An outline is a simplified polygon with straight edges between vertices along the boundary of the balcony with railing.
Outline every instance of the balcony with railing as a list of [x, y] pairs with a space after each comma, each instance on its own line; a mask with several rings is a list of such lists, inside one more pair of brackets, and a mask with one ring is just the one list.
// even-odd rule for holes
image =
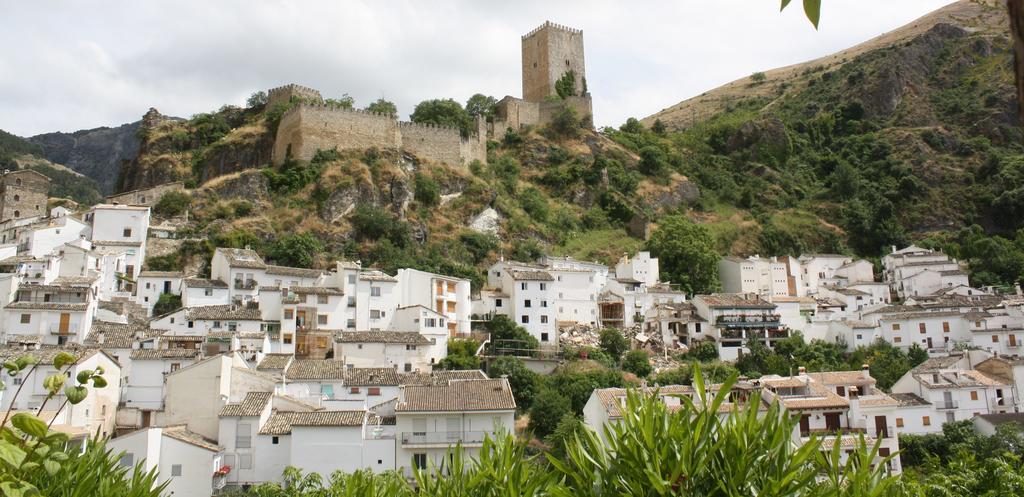
[[257, 284], [255, 280], [240, 280], [236, 279], [234, 282], [234, 289], [243, 290], [252, 290], [256, 288]]
[[762, 314], [731, 314], [721, 315], [716, 318], [716, 324], [723, 327], [746, 328], [754, 327], [758, 328], [767, 327], [779, 327], [782, 315], [770, 313], [764, 313]]
[[52, 294], [44, 297], [33, 297], [22, 295], [18, 295], [15, 302], [40, 303], [80, 304], [84, 304], [88, 301], [84, 298], [85, 291], [82, 296]]
[[955, 410], [960, 408], [958, 402], [950, 400], [951, 401], [943, 401], [934, 403], [934, 408], [937, 410]]
[[463, 446], [478, 445], [482, 444], [489, 432], [479, 431], [441, 431], [437, 432], [401, 432], [401, 442], [403, 446], [434, 446], [445, 447], [461, 443]]
[[801, 437], [809, 437], [813, 436], [822, 437], [848, 435], [865, 434], [868, 432], [863, 428], [841, 427], [837, 428], [827, 428], [819, 429], [801, 430]]

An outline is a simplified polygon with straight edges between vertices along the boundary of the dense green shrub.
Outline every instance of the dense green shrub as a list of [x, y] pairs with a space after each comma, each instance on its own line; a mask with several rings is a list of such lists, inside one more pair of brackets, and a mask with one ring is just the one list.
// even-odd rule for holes
[[623, 354], [630, 348], [630, 341], [623, 335], [621, 331], [615, 328], [608, 327], [602, 329], [599, 334], [599, 342], [601, 350], [610, 356], [613, 360], [617, 362], [621, 359]]
[[191, 195], [183, 191], [177, 190], [166, 192], [153, 207], [153, 213], [162, 217], [172, 217], [182, 215], [191, 205]]
[[435, 206], [440, 202], [440, 187], [437, 182], [422, 173], [417, 172], [414, 176], [414, 199], [423, 205], [428, 207]]
[[180, 295], [178, 295], [167, 293], [161, 293], [153, 308], [153, 316], [159, 316], [181, 308], [182, 306], [182, 300]]
[[651, 374], [653, 368], [650, 362], [649, 353], [644, 350], [632, 350], [624, 355], [622, 363], [622, 370], [632, 373], [641, 378], [646, 377]]

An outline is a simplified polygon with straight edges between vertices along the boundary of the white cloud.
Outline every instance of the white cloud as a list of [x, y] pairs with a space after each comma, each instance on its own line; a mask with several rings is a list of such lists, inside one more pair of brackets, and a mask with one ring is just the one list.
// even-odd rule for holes
[[218, 108], [222, 103], [241, 104], [252, 91], [294, 82], [320, 89], [326, 95], [351, 94], [361, 106], [382, 96], [396, 102], [402, 115], [408, 115], [417, 101], [445, 96], [463, 101], [474, 92], [520, 95], [519, 36], [547, 19], [585, 30], [588, 85], [595, 98], [595, 120], [598, 125], [617, 125], [630, 116], [642, 117], [716, 86], [751, 73], [831, 53], [890, 30], [951, 1], [947, 0], [863, 0], [855, 2], [826, 2], [819, 32], [809, 25], [797, 2], [780, 15], [777, 1], [719, 0], [670, 2], [601, 0], [493, 2], [404, 0], [388, 2], [205, 0], [180, 0], [176, 2], [59, 2], [15, 2], [5, 6], [0, 32], [0, 106], [0, 128], [24, 136], [55, 130], [66, 131], [136, 121], [151, 105], [168, 115], [185, 116]]

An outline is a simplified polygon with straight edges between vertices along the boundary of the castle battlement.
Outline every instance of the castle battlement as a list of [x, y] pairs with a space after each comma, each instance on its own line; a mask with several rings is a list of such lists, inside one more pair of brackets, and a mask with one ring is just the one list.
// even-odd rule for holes
[[323, 102], [300, 102], [282, 114], [282, 118], [287, 115], [296, 112], [300, 107], [327, 111], [367, 115], [385, 118], [391, 120], [396, 120], [395, 116], [383, 113], [375, 112], [363, 109], [351, 108], [343, 107], [333, 103]]
[[438, 132], [449, 132], [460, 133], [460, 129], [454, 126], [442, 125], [431, 123], [420, 123], [404, 121], [399, 121], [398, 124], [400, 128], [416, 130], [420, 130]]
[[582, 34], [582, 30], [573, 28], [548, 21], [545, 21], [542, 25], [534, 29], [522, 36], [524, 40], [547, 28], [555, 29], [572, 34]]
[[286, 92], [306, 93], [320, 95], [318, 90], [304, 86], [296, 84], [288, 84], [273, 88], [267, 91], [268, 95]]

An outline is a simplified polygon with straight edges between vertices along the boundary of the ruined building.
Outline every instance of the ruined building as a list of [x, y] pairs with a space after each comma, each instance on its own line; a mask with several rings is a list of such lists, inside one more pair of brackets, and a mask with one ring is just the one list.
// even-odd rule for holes
[[273, 162], [281, 165], [288, 157], [305, 161], [310, 160], [318, 149], [363, 150], [373, 147], [404, 150], [422, 158], [456, 166], [464, 165], [476, 160], [486, 163], [486, 125], [481, 119], [477, 119], [476, 131], [462, 138], [459, 128], [399, 121], [395, 116], [339, 107], [325, 104], [320, 94], [315, 90], [297, 85], [287, 85], [268, 91], [268, 106], [294, 98], [301, 102], [282, 114], [274, 143]]
[[[583, 31], [549, 22], [545, 23], [522, 37], [522, 77], [523, 99], [507, 96], [499, 101], [490, 130], [492, 134], [501, 136], [507, 128], [518, 129], [525, 125], [545, 125], [566, 106], [573, 109], [580, 118], [592, 118], [592, 104], [586, 81], [583, 38]], [[559, 81], [563, 81], [563, 95], [559, 95], [558, 87]]]
[[47, 204], [50, 179], [41, 173], [31, 170], [23, 170], [9, 171], [5, 170], [0, 178], [0, 221], [14, 220], [47, 215]]

